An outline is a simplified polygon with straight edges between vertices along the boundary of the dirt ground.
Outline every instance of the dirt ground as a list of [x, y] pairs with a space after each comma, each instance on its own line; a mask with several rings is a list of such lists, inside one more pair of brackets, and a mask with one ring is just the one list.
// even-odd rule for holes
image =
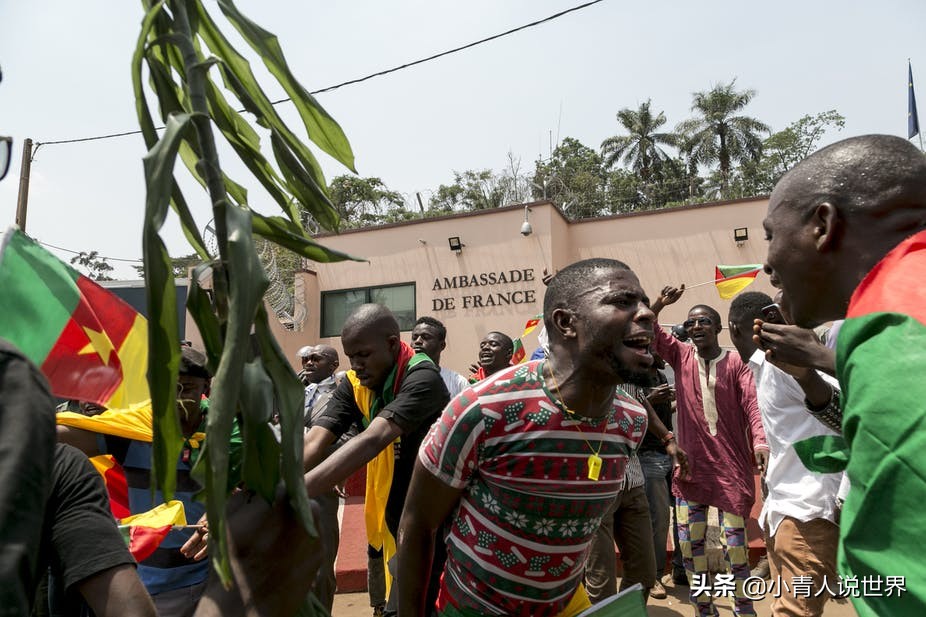
[[[647, 607], [649, 617], [695, 617], [695, 610], [688, 600], [688, 588], [665, 585], [668, 596], [665, 600], [650, 599]], [[336, 594], [332, 617], [370, 617], [372, 614], [367, 593]], [[828, 602], [824, 611], [824, 617], [855, 617], [855, 611], [846, 599], [836, 602]], [[773, 597], [770, 596], [755, 604], [757, 616], [770, 616]], [[722, 598], [716, 601], [721, 617], [733, 617], [730, 600]]]

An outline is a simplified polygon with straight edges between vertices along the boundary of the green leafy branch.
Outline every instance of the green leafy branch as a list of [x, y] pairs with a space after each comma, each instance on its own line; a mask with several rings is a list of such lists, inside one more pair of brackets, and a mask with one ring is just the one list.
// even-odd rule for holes
[[[340, 220], [329, 198], [321, 169], [310, 149], [283, 120], [256, 79], [247, 60], [230, 43], [200, 0], [141, 0], [146, 12], [132, 60], [132, 76], [138, 119], [149, 151], [143, 160], [147, 190], [143, 245], [149, 315], [149, 377], [154, 415], [153, 465], [156, 483], [169, 499], [175, 488], [175, 466], [183, 442], [174, 404], [180, 356], [172, 263], [160, 233], [170, 208], [178, 217], [185, 236], [205, 264], [195, 271], [186, 305], [200, 330], [214, 377], [207, 427], [207, 442], [200, 460], [205, 481], [212, 563], [227, 588], [231, 583], [225, 519], [230, 436], [236, 416], [242, 421], [244, 444], [242, 478], [247, 486], [271, 502], [281, 476], [291, 504], [311, 535], [315, 533], [302, 480], [302, 387], [270, 331], [262, 299], [268, 283], [255, 247], [254, 234], [314, 261], [334, 261], [352, 258], [312, 241], [300, 223], [300, 207], [328, 230], [337, 231]], [[352, 171], [355, 159], [344, 132], [295, 78], [275, 37], [240, 13], [231, 0], [217, 0], [219, 9], [291, 99], [310, 141]], [[209, 194], [215, 225], [218, 255], [210, 255], [173, 173], [177, 157]], [[264, 216], [249, 208], [247, 190], [222, 172], [215, 137], [219, 134], [282, 211], [280, 216]], [[280, 410], [282, 439], [278, 445], [267, 425], [274, 403]], [[270, 138], [272, 160], [262, 152], [259, 133], [238, 109], [243, 109]], [[165, 133], [158, 137], [147, 96], [156, 98]], [[201, 286], [210, 268], [212, 276], [212, 293]]]

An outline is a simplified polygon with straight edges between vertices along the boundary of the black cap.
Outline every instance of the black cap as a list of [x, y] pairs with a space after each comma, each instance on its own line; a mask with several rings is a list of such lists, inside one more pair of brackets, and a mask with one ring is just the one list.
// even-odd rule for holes
[[190, 347], [183, 345], [181, 348], [181, 358], [179, 370], [179, 374], [188, 376], [201, 377], [205, 379], [211, 379], [212, 375], [207, 368], [207, 363], [206, 356], [201, 352]]

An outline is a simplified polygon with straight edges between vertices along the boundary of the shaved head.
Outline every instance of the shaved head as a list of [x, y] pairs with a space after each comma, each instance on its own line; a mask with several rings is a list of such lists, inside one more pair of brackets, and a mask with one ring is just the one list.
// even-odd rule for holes
[[837, 142], [816, 152], [789, 171], [776, 186], [769, 200], [768, 214], [763, 223], [769, 244], [765, 268], [773, 283], [785, 292], [795, 325], [807, 328], [844, 316], [852, 293], [867, 273], [891, 250], [906, 238], [926, 228], [926, 156], [905, 139], [885, 135], [866, 135]]
[[395, 365], [401, 348], [400, 328], [393, 314], [384, 306], [376, 304], [366, 304], [361, 306], [348, 317], [343, 327], [341, 340], [344, 352], [350, 361], [351, 368], [362, 385], [375, 390], [383, 386], [390, 372]]
[[840, 141], [815, 152], [788, 172], [777, 185], [774, 192], [790, 198], [782, 201], [782, 205], [808, 212], [818, 203], [826, 201], [837, 207], [848, 217], [864, 216], [882, 220], [888, 225], [908, 234], [926, 227], [926, 157], [911, 143], [899, 137], [884, 135], [866, 135]]
[[314, 347], [314, 351], [331, 360], [335, 361], [336, 364], [339, 360], [339, 356], [337, 351], [333, 347], [324, 344], [320, 344]]
[[342, 338], [354, 338], [360, 336], [371, 336], [387, 338], [393, 335], [399, 337], [400, 331], [398, 323], [391, 311], [383, 305], [375, 304], [364, 304], [357, 309], [345, 320], [342, 332]]

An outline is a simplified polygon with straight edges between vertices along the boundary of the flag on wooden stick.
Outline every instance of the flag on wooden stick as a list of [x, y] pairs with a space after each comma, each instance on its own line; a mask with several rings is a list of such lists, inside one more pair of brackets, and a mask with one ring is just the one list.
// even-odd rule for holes
[[715, 278], [714, 282], [722, 299], [731, 299], [752, 283], [755, 279], [757, 275], [763, 268], [762, 264], [749, 264], [737, 266], [723, 265], [715, 266]]

